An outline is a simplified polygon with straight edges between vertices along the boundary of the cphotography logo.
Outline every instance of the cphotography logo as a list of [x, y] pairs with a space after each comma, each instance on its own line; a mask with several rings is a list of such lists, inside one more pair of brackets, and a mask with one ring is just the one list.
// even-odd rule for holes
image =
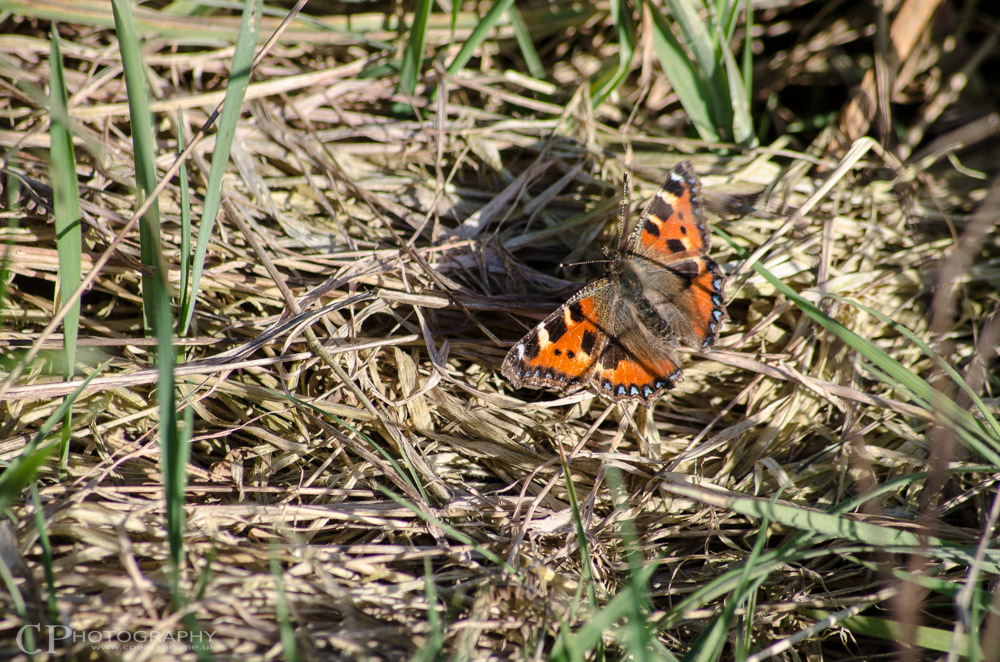
[[97, 649], [123, 651], [145, 648], [154, 648], [161, 652], [184, 652], [190, 650], [210, 650], [212, 639], [215, 633], [204, 631], [193, 632], [185, 631], [174, 632], [144, 631], [135, 632], [102, 630], [78, 631], [64, 625], [51, 625], [31, 624], [20, 627], [15, 641], [21, 652], [30, 655], [42, 653], [52, 654], [59, 650], [81, 643], [86, 643]]

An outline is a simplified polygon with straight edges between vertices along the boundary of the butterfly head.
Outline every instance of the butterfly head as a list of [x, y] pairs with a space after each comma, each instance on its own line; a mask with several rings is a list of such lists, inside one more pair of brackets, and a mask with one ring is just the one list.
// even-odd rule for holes
[[609, 276], [619, 273], [623, 262], [625, 261], [626, 253], [623, 249], [615, 247], [603, 246], [604, 261], [606, 262], [606, 275]]

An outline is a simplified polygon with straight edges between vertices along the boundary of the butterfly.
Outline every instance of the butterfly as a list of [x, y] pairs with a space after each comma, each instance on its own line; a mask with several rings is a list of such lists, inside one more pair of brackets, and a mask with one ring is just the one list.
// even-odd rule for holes
[[682, 374], [673, 349], [680, 345], [705, 350], [715, 342], [725, 313], [724, 300], [725, 277], [719, 265], [708, 255], [710, 235], [705, 218], [700, 182], [690, 162], [684, 161], [674, 167], [646, 208], [622, 250], [609, 252], [611, 259], [603, 278], [586, 286], [515, 344], [507, 354], [500, 370], [516, 389], [524, 385], [566, 390], [591, 386], [598, 394], [613, 401], [641, 401], [648, 407], [656, 396], [675, 385]]

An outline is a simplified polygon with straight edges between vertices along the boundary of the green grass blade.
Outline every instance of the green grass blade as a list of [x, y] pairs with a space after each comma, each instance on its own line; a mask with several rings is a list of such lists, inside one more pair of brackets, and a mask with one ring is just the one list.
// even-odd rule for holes
[[643, 560], [642, 545], [633, 520], [625, 515], [629, 500], [620, 469], [612, 465], [605, 465], [608, 488], [612, 495], [615, 509], [620, 513], [622, 546], [628, 567], [627, 585], [631, 590], [632, 599], [625, 629], [625, 635], [630, 657], [639, 662], [656, 659], [675, 659], [652, 634], [647, 622], [649, 614], [652, 610], [648, 586], [637, 581], [641, 573]]
[[[857, 634], [881, 639], [894, 642], [899, 642], [904, 633], [910, 626], [905, 627], [896, 621], [875, 617], [858, 615], [846, 618], [841, 624]], [[913, 631], [913, 638], [906, 641], [912, 646], [940, 652], [948, 652], [952, 650], [952, 639], [953, 635], [951, 631], [920, 625], [915, 625]], [[817, 619], [827, 618], [830, 614], [825, 611], [807, 609], [802, 612]], [[959, 642], [960, 649], [967, 646], [964, 635]]]
[[38, 535], [38, 543], [41, 549], [41, 562], [44, 572], [46, 584], [46, 604], [49, 623], [54, 625], [60, 622], [59, 614], [51, 543], [49, 538], [45, 520], [45, 514], [42, 502], [38, 494], [37, 485], [33, 483], [31, 487], [31, 495], [35, 525]]
[[51, 445], [40, 447], [34, 444], [24, 450], [0, 475], [0, 511], [4, 510], [19, 499], [24, 490], [34, 478], [39, 468], [57, 449], [59, 445]]
[[698, 68], [708, 81], [712, 78], [719, 67], [716, 56], [716, 49], [718, 37], [714, 32], [711, 22], [704, 21], [693, 4], [693, 0], [666, 0], [666, 4], [670, 11], [680, 30], [684, 43], [690, 51]]
[[454, 40], [455, 32], [457, 27], [460, 11], [461, 13], [461, 4], [452, 2], [451, 5], [449, 28], [449, 35], [453, 41]]
[[[193, 294], [191, 287], [192, 228], [189, 179], [186, 162], [178, 170], [179, 200], [181, 217], [180, 272], [178, 287], [179, 291], [178, 310], [183, 311], [187, 310], [194, 305], [190, 300]], [[185, 143], [183, 111], [178, 111], [178, 154], [184, 151]]]
[[418, 0], [414, 12], [403, 57], [400, 75], [400, 84], [402, 89], [406, 94], [411, 95], [415, 92], [422, 68], [424, 49], [428, 26], [428, 20], [433, 3], [433, 0]]
[[[759, 572], [770, 525], [770, 521], [765, 517], [761, 522], [754, 546], [750, 554], [742, 564], [737, 585], [730, 593], [720, 614], [714, 618], [708, 627], [696, 640], [689, 653], [683, 658], [685, 662], [707, 662], [720, 659], [723, 651], [730, 638], [729, 634], [736, 620], [736, 608], [752, 600], [757, 590], [770, 572]], [[747, 619], [755, 612], [749, 606], [745, 610]]]
[[[850, 551], [843, 548], [836, 552], [827, 547], [814, 551], [799, 551], [818, 538], [816, 533], [802, 531], [791, 536], [781, 547], [762, 554], [754, 569], [754, 576], [763, 577], [787, 564], [803, 561], [811, 557], [833, 554], [848, 555]], [[735, 591], [744, 574], [742, 568], [738, 567], [719, 575], [677, 603], [663, 623], [663, 628], [676, 623], [684, 613], [703, 607], [712, 601]], [[926, 479], [931, 473], [922, 472], [915, 474], [892, 479], [870, 491], [847, 499], [829, 509], [828, 514], [835, 515], [853, 511], [868, 500], [877, 498], [881, 495], [895, 493], [908, 484]], [[967, 473], [993, 473], [993, 468], [985, 465], [976, 467], [959, 467], [945, 471], [950, 475], [961, 475]], [[872, 553], [875, 547], [865, 543], [859, 553]]]
[[[16, 620], [26, 624], [31, 622], [32, 618], [28, 611], [28, 607], [16, 580], [15, 580], [5, 557], [0, 557], [0, 584], [5, 590], [5, 604], [12, 607], [11, 612], [4, 611], [8, 619], [15, 614]], [[35, 628], [29, 627], [19, 631], [18, 636], [22, 651], [34, 651], [29, 659], [34, 660], [34, 652], [41, 652], [41, 649], [35, 648]], [[0, 532], [5, 541], [11, 536], [4, 530]], [[12, 655], [12, 659], [23, 659]]]
[[425, 501], [429, 499], [426, 490], [416, 470], [404, 456], [403, 461], [406, 465], [405, 469], [400, 463], [389, 451], [357, 427], [349, 423], [345, 420], [310, 403], [290, 396], [286, 393], [269, 389], [264, 389], [275, 397], [289, 400], [297, 405], [310, 409], [319, 415], [335, 422], [360, 438], [387, 461], [406, 486], [410, 488], [414, 493], [420, 494]]
[[[156, 150], [145, 78], [145, 70], [130, 5], [126, 0], [113, 0], [112, 5], [128, 98], [132, 135], [137, 192], [140, 205], [156, 186], [155, 156]], [[140, 257], [147, 270], [142, 276], [143, 320], [147, 335], [154, 328], [151, 317], [152, 301], [156, 297], [150, 274], [158, 267], [160, 259], [160, 219], [158, 202], [154, 200], [140, 222]]]
[[[873, 573], [888, 573], [902, 582], [913, 583], [946, 597], [950, 600], [954, 600], [966, 587], [939, 577], [912, 572], [897, 568], [888, 568], [881, 564], [871, 560], [850, 555], [843, 556], [856, 564], [866, 568]], [[1000, 616], [1000, 605], [991, 604], [991, 596], [989, 592], [981, 589], [973, 589], [975, 602], [982, 605], [995, 616]]]
[[382, 485], [375, 485], [380, 492], [402, 506], [407, 508], [427, 523], [436, 527], [463, 544], [471, 546], [478, 553], [509, 573], [514, 574], [518, 571], [495, 553], [478, 543], [473, 538], [442, 520], [424, 511], [416, 504], [396, 494]]
[[424, 575], [425, 595], [427, 603], [427, 632], [425, 642], [414, 654], [411, 659], [414, 662], [432, 662], [436, 660], [445, 659], [445, 635], [441, 617], [437, 608], [440, 604], [431, 559], [424, 557]]
[[184, 603], [180, 590], [180, 572], [183, 562], [184, 538], [184, 506], [186, 499], [187, 466], [190, 452], [189, 445], [193, 422], [193, 410], [189, 407], [183, 411], [184, 425], [178, 424], [174, 370], [176, 358], [172, 335], [173, 321], [166, 292], [165, 281], [160, 285], [160, 299], [157, 309], [157, 360], [159, 371], [157, 397], [160, 413], [160, 427], [161, 463], [163, 472], [167, 535], [170, 553], [170, 582], [173, 602], [176, 608]]
[[[758, 498], [732, 494], [710, 494], [706, 490], [691, 486], [671, 483], [668, 488], [671, 493], [685, 496], [759, 519], [768, 519], [804, 531], [826, 537], [837, 538], [894, 549], [924, 549], [928, 556], [965, 565], [971, 564], [975, 553], [974, 549], [954, 544], [936, 537], [872, 523], [786, 503], [771, 502]], [[982, 562], [984, 570], [1000, 575], [1000, 550], [988, 551]]]
[[[4, 245], [3, 255], [0, 259], [0, 306], [4, 305], [7, 298], [7, 291], [10, 280], [10, 271], [11, 251], [14, 245], [14, 232], [18, 226], [18, 221], [16, 215], [11, 215], [7, 222], [7, 227], [10, 233]], [[20, 192], [20, 180], [8, 169], [3, 175], [3, 187], [6, 199], [0, 200], [0, 204], [3, 204], [5, 209], [12, 210], [17, 209]], [[17, 157], [11, 156], [8, 165], [9, 169]], [[2, 319], [0, 319], [0, 325], [2, 325]]]
[[949, 426], [966, 445], [996, 466], [1000, 468], [1000, 440], [990, 436], [978, 421], [930, 385], [887, 354], [824, 313], [774, 276], [761, 263], [754, 263], [753, 268], [783, 294], [791, 300], [817, 324], [845, 342], [886, 375], [890, 381], [902, 386], [919, 398], [918, 403], [932, 413], [939, 413], [942, 418], [941, 422]]
[[176, 358], [173, 342], [173, 323], [165, 273], [157, 268], [149, 281], [153, 284], [152, 308], [152, 319], [157, 339], [157, 365], [159, 376], [157, 387], [157, 400], [159, 412], [159, 431], [166, 506], [167, 534], [170, 547], [171, 573], [175, 604], [179, 604], [179, 596], [176, 590], [179, 585], [179, 569], [183, 559], [184, 506], [188, 449], [178, 427], [174, 370]]
[[543, 80], [548, 76], [532, 40], [530, 31], [516, 5], [512, 5], [508, 11], [508, 15], [514, 30], [517, 42], [529, 74], [536, 79]]
[[250, 76], [256, 43], [261, 9], [261, 0], [252, 0], [245, 4], [223, 108], [219, 121], [215, 149], [213, 153], [202, 216], [199, 226], [198, 238], [192, 271], [190, 292], [185, 299], [187, 306], [181, 310], [180, 335], [186, 335], [189, 329], [210, 239], [220, 205], [222, 192], [222, 181], [229, 159], [231, 148]]
[[753, 53], [751, 46], [752, 14], [752, 3], [747, 2], [745, 32], [742, 53], [742, 67], [737, 63], [732, 47], [738, 21], [740, 3], [727, 0], [717, 0], [715, 14], [718, 18], [719, 25], [716, 31], [719, 35], [717, 51], [722, 57], [725, 68], [729, 96], [731, 100], [733, 137], [736, 142], [748, 146], [757, 146], [750, 109], [751, 99], [749, 86], [752, 81]]
[[[704, 86], [699, 92], [708, 101], [708, 109], [713, 125], [724, 139], [730, 139], [732, 131], [732, 102], [729, 95], [725, 69], [720, 53], [727, 47], [721, 40], [717, 27], [711, 19], [705, 21], [700, 15], [692, 0], [667, 0], [667, 4], [680, 31], [682, 41], [692, 55], [694, 65], [698, 70]], [[704, 4], [700, 7], [705, 10]]]
[[294, 628], [292, 624], [288, 602], [283, 583], [283, 576], [280, 564], [276, 556], [276, 550], [272, 549], [272, 553], [270, 561], [270, 569], [274, 582], [276, 593], [275, 608], [280, 632], [283, 651], [282, 659], [288, 662], [295, 662], [299, 659]]
[[65, 398], [58, 408], [47, 417], [34, 436], [25, 446], [21, 453], [0, 474], [0, 513], [21, 497], [24, 489], [34, 478], [38, 468], [57, 446], [52, 445], [40, 447], [41, 443], [58, 423], [64, 419], [67, 412], [93, 379], [102, 372], [107, 362], [84, 379], [74, 392]]
[[[772, 274], [758, 261], [752, 265], [754, 270], [797, 306], [819, 326], [839, 338], [870, 363], [869, 371], [880, 371], [882, 381], [910, 395], [916, 404], [928, 411], [937, 422], [948, 427], [965, 446], [1000, 468], [1000, 437], [993, 433], [995, 428], [992, 422], [990, 431], [986, 429], [982, 423], [942, 393], [870, 342], [862, 338], [823, 312]], [[725, 232], [715, 228], [718, 233], [734, 246], [742, 257], [747, 258], [746, 252], [739, 248]]]
[[[173, 325], [166, 264], [160, 249], [159, 207], [154, 202], [140, 224], [142, 262], [149, 267], [149, 273], [143, 273], [143, 311], [147, 327], [154, 332], [157, 340], [156, 360], [159, 373], [157, 400], [159, 412], [159, 432], [166, 504], [166, 524], [171, 560], [170, 574], [174, 603], [179, 604], [179, 570], [183, 557], [183, 510], [187, 455], [178, 430], [175, 400]], [[154, 144], [140, 51], [128, 2], [124, 0], [113, 0], [114, 16], [121, 49], [133, 130], [136, 176], [140, 192], [150, 193], [155, 187]]]
[[513, 5], [513, 0], [496, 0], [489, 10], [476, 26], [468, 39], [463, 44], [459, 52], [447, 68], [448, 73], [454, 75], [464, 67], [489, 34], [493, 28], [503, 15]]
[[633, 594], [633, 585], [647, 586], [654, 572], [659, 566], [659, 562], [655, 561], [648, 564], [637, 573], [634, 580], [613, 598], [584, 625], [556, 642], [549, 657], [554, 662], [560, 662], [581, 659], [591, 659], [587, 654], [601, 643], [604, 633], [611, 629], [614, 625], [631, 612], [636, 598]]
[[954, 382], [971, 400], [988, 426], [993, 438], [1000, 439], [1000, 425], [990, 409], [981, 398], [962, 377], [957, 370], [908, 328], [872, 308], [829, 292], [826, 296], [855, 307], [875, 317], [892, 328], [912, 342], [944, 372], [951, 378]]
[[728, 97], [731, 104], [730, 108], [731, 112], [728, 116], [732, 130], [733, 138], [739, 144], [753, 147], [757, 145], [750, 108], [750, 99], [748, 88], [744, 88], [743, 76], [734, 56], [727, 44], [721, 44], [720, 51], [726, 71], [725, 79], [728, 85]]
[[[59, 264], [59, 291], [61, 295], [61, 305], [65, 305], [81, 281], [82, 231], [75, 154], [68, 112], [68, 95], [65, 82], [59, 34], [53, 25], [50, 58], [51, 71], [50, 90], [51, 117], [50, 130], [51, 147], [50, 162], [53, 194], [55, 230]], [[76, 344], [79, 327], [80, 305], [78, 300], [64, 317], [63, 325], [66, 360], [64, 375], [70, 379], [75, 372]]]
[[[738, 4], [727, 4], [726, 0], [720, 0], [713, 6], [701, 5], [701, 9], [709, 15], [709, 21], [702, 19], [695, 0], [667, 0], [667, 4], [680, 32], [680, 41], [674, 34], [665, 16], [649, 4], [653, 25], [654, 49], [665, 73], [701, 137], [707, 141], [734, 140], [745, 145], [755, 145], [747, 75], [741, 71], [731, 50], [731, 41], [735, 32]], [[744, 67], [752, 67], [752, 51], [744, 48]]]
[[730, 2], [730, 0], [714, 0], [713, 15], [715, 21], [719, 27], [720, 39], [721, 43], [731, 43], [734, 37], [736, 28], [738, 24], [740, 2]]
[[742, 53], [743, 90], [747, 91], [749, 101], [750, 90], [753, 90], [753, 38], [752, 40], [754, 21], [753, 6], [753, 2], [745, 2], [745, 8], [744, 35]]
[[700, 137], [707, 142], [719, 142], [723, 140], [716, 125], [711, 108], [711, 99], [707, 82], [691, 61], [670, 28], [665, 18], [655, 7], [651, 7], [649, 13], [652, 18], [653, 28], [653, 47], [661, 66]]
[[[51, 32], [50, 58], [51, 68], [50, 91], [50, 174], [52, 185], [55, 230], [59, 267], [58, 282], [59, 302], [54, 303], [56, 309], [66, 304], [79, 285], [82, 273], [81, 264], [82, 245], [81, 216], [73, 139], [68, 111], [68, 95], [65, 80], [59, 33], [53, 24]], [[63, 374], [69, 380], [75, 373], [80, 314], [80, 303], [76, 300], [63, 319], [64, 343]], [[60, 475], [66, 474], [70, 434], [72, 430], [72, 409], [67, 409], [61, 430], [60, 457]]]
[[618, 88], [625, 79], [630, 69], [634, 52], [635, 38], [635, 30], [631, 20], [631, 11], [626, 0], [611, 0], [611, 15], [616, 27], [618, 39], [618, 64], [613, 68], [608, 68], [601, 72], [591, 84], [591, 106], [596, 107], [606, 99], [608, 95]]
[[578, 545], [580, 551], [581, 573], [590, 606], [596, 609], [598, 605], [596, 591], [596, 582], [593, 572], [593, 567], [585, 529], [580, 512], [577, 496], [568, 461], [563, 457], [562, 465], [563, 475], [566, 481], [567, 496], [577, 535]]

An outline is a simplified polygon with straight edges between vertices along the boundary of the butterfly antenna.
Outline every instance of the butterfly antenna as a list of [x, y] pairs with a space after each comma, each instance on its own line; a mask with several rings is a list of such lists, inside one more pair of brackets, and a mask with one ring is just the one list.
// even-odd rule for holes
[[623, 239], [628, 223], [629, 207], [628, 203], [629, 199], [629, 173], [625, 172], [623, 179], [623, 190], [621, 207], [619, 217], [619, 226], [618, 247], [622, 246]]
[[603, 259], [601, 260], [594, 260], [577, 262], [567, 263], [560, 263], [558, 266], [561, 268], [565, 268], [573, 266], [580, 266], [594, 264], [606, 264], [611, 261], [607, 259]]

